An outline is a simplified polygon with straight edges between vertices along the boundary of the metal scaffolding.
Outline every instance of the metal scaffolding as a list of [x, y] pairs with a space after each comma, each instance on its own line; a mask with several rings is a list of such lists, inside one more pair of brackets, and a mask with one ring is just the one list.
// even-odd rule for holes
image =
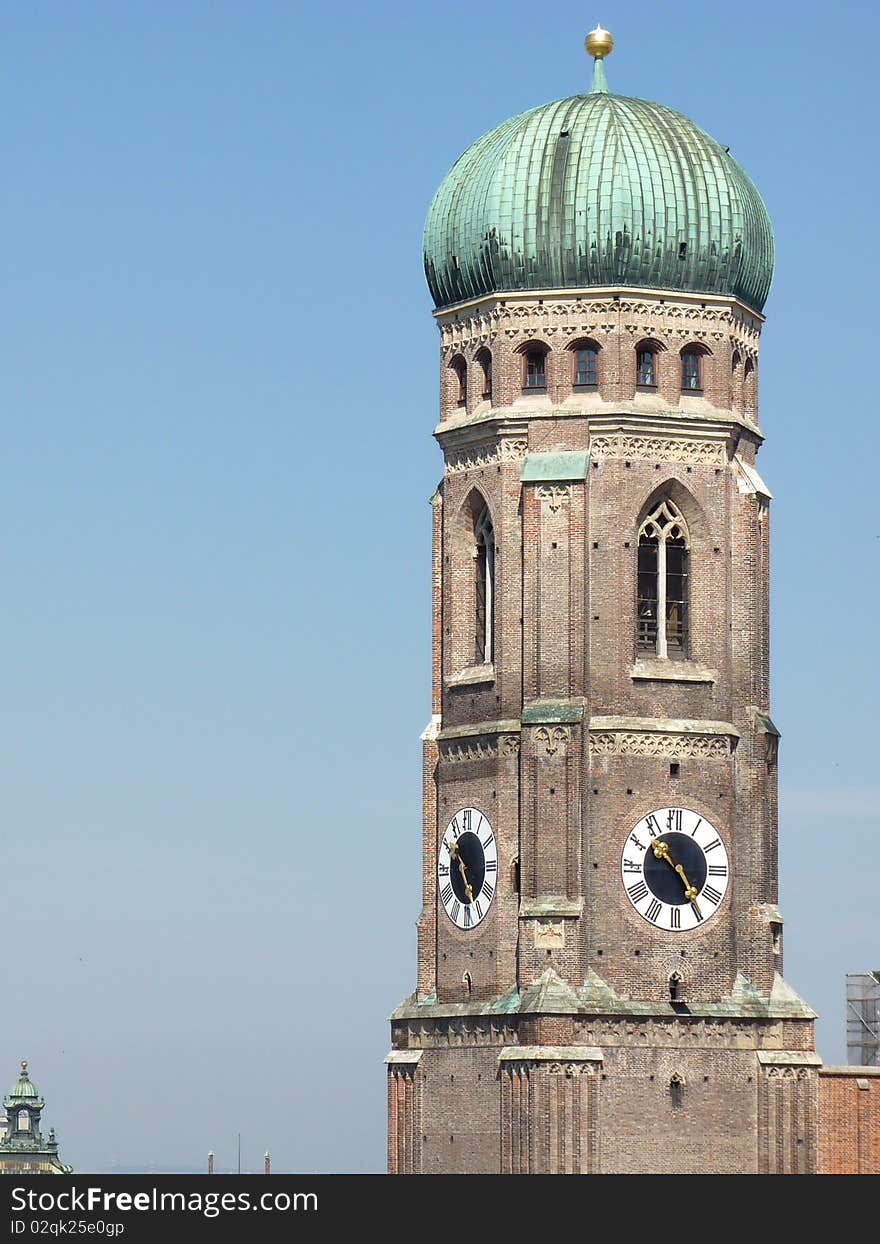
[[847, 974], [846, 980], [847, 1050], [848, 1065], [880, 1066], [880, 971]]

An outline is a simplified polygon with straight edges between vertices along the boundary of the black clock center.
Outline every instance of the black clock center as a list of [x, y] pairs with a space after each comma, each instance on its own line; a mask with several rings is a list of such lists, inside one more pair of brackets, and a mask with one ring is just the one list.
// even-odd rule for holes
[[[485, 874], [485, 855], [481, 841], [475, 833], [469, 831], [461, 834], [456, 841], [457, 853], [450, 861], [450, 880], [456, 897], [464, 904], [472, 901], [468, 895], [467, 886], [470, 885], [472, 898], [476, 899], [482, 890]], [[460, 864], [464, 865], [464, 876], [461, 869]]]
[[707, 875], [707, 862], [703, 851], [693, 838], [683, 833], [672, 832], [663, 834], [651, 840], [652, 843], [667, 843], [673, 864], [655, 856], [650, 845], [645, 853], [644, 866], [644, 880], [657, 899], [671, 905], [681, 905], [689, 901], [685, 895], [685, 881], [673, 866], [680, 865], [689, 883], [699, 892], [705, 883]]

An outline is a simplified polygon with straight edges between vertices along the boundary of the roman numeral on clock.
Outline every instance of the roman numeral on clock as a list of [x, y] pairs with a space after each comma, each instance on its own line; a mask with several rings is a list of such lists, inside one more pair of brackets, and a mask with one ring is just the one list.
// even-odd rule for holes
[[667, 831], [670, 832], [676, 831], [680, 832], [682, 829], [682, 823], [683, 811], [680, 809], [669, 809], [667, 815]]
[[634, 904], [639, 902], [648, 895], [648, 889], [646, 884], [642, 881], [630, 887], [626, 888]]
[[458, 900], [455, 900], [449, 911], [450, 916], [453, 921], [457, 923], [459, 911], [460, 911], [460, 904]]
[[639, 839], [635, 833], [630, 834], [630, 839], [639, 850], [645, 851], [646, 847]]
[[625, 858], [623, 862], [623, 867], [622, 871], [625, 873], [636, 873], [640, 874], [642, 871], [642, 864], [638, 861], [633, 861]]
[[462, 812], [463, 824], [463, 831], [470, 831], [471, 827], [471, 809], [466, 809]]
[[484, 880], [481, 896], [485, 898], [487, 902], [490, 902], [494, 894], [494, 887], [486, 881]]
[[490, 832], [486, 840], [480, 840], [484, 850], [488, 848], [493, 841], [494, 843], [494, 834]]
[[681, 926], [681, 912], [679, 907], [673, 906], [670, 910], [670, 928], [673, 930], [680, 930]]
[[704, 818], [699, 817], [692, 831], [692, 836], [695, 836], [697, 830], [702, 823]]
[[705, 854], [721, 845], [720, 838], [716, 837], [712, 842], [708, 844], [703, 848]]
[[649, 906], [645, 914], [647, 919], [655, 923], [662, 909], [662, 905], [658, 900], [654, 899]]
[[440, 876], [444, 876], [448, 877], [450, 872], [449, 867], [441, 863], [438, 867], [438, 872]]
[[660, 832], [660, 827], [654, 814], [650, 814], [644, 818], [645, 824], [651, 836], [658, 836]]
[[708, 865], [708, 875], [719, 876], [726, 876], [728, 871], [727, 866], [725, 865]]
[[700, 898], [704, 897], [715, 904], [719, 903], [722, 897], [722, 894], [712, 886], [706, 885], [703, 889]]
[[463, 916], [463, 927], [466, 929], [470, 927], [471, 923], [471, 915], [470, 906], [466, 904], [464, 907]]
[[487, 860], [485, 864], [485, 868], [486, 872], [497, 872], [497, 860]]
[[453, 896], [453, 889], [451, 883], [447, 883], [440, 893], [440, 898], [444, 905], [448, 905]]

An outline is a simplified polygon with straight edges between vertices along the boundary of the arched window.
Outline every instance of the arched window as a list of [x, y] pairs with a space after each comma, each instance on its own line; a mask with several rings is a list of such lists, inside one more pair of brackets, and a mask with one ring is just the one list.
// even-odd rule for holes
[[638, 387], [657, 387], [657, 351], [651, 344], [645, 344], [637, 349], [637, 377], [636, 382]]
[[638, 651], [652, 653], [661, 659], [686, 656], [688, 633], [688, 539], [686, 527], [680, 511], [668, 498], [663, 498], [645, 519], [639, 532], [638, 561], [637, 645]]
[[576, 342], [571, 348], [574, 362], [574, 388], [596, 388], [598, 379], [598, 347], [592, 342], [588, 341]]
[[495, 565], [495, 552], [494, 531], [488, 508], [484, 507], [477, 517], [474, 526], [475, 600], [475, 663], [489, 663], [493, 661]]
[[527, 391], [546, 390], [546, 348], [535, 344], [524, 351], [523, 374], [523, 389]]
[[702, 373], [702, 352], [691, 347], [682, 351], [681, 358], [682, 369], [681, 374], [681, 388], [683, 392], [701, 392], [703, 388]]
[[17, 1129], [20, 1131], [30, 1131], [30, 1114], [25, 1108], [18, 1111], [17, 1124]]
[[491, 400], [492, 396], [492, 356], [488, 349], [482, 347], [475, 356], [475, 361], [479, 364], [482, 375], [482, 386], [481, 395], [483, 399]]
[[456, 377], [456, 401], [459, 406], [465, 405], [467, 401], [467, 366], [465, 360], [460, 356], [458, 356], [450, 362], [450, 366]]

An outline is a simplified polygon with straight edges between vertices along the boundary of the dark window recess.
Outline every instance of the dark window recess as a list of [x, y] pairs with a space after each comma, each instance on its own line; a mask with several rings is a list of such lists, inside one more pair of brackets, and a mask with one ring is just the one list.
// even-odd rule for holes
[[669, 1088], [671, 1105], [673, 1109], [680, 1109], [683, 1103], [683, 1096], [684, 1086], [682, 1080], [675, 1074], [670, 1081]]
[[483, 350], [476, 357], [481, 369], [482, 377], [482, 389], [481, 396], [485, 399], [492, 399], [492, 360], [491, 356], [487, 350]]
[[525, 356], [525, 381], [524, 388], [529, 389], [542, 389], [546, 388], [545, 353], [537, 349], [530, 349]]
[[474, 551], [475, 581], [474, 657], [476, 664], [493, 661], [494, 593], [494, 560], [495, 556], [494, 533], [488, 510], [484, 509], [475, 523], [475, 547]]
[[463, 360], [459, 359], [452, 365], [457, 379], [457, 401], [459, 405], [465, 405], [467, 398], [467, 367]]
[[687, 255], [687, 242], [683, 242], [679, 244], [678, 252], [678, 256], [680, 260], [684, 260]]
[[684, 654], [687, 625], [687, 601], [688, 551], [682, 539], [671, 539], [666, 541], [666, 627], [667, 649], [670, 656]]
[[701, 369], [701, 356], [696, 352], [690, 351], [682, 354], [682, 390], [702, 390]]
[[597, 350], [588, 347], [576, 350], [575, 386], [595, 386], [597, 382]]
[[656, 387], [656, 360], [654, 350], [639, 350], [637, 357], [637, 385], [648, 387]]
[[637, 645], [640, 651], [655, 652], [657, 636], [657, 577], [658, 543], [656, 539], [643, 537], [639, 542], [638, 553], [638, 607], [637, 612], [638, 622]]

